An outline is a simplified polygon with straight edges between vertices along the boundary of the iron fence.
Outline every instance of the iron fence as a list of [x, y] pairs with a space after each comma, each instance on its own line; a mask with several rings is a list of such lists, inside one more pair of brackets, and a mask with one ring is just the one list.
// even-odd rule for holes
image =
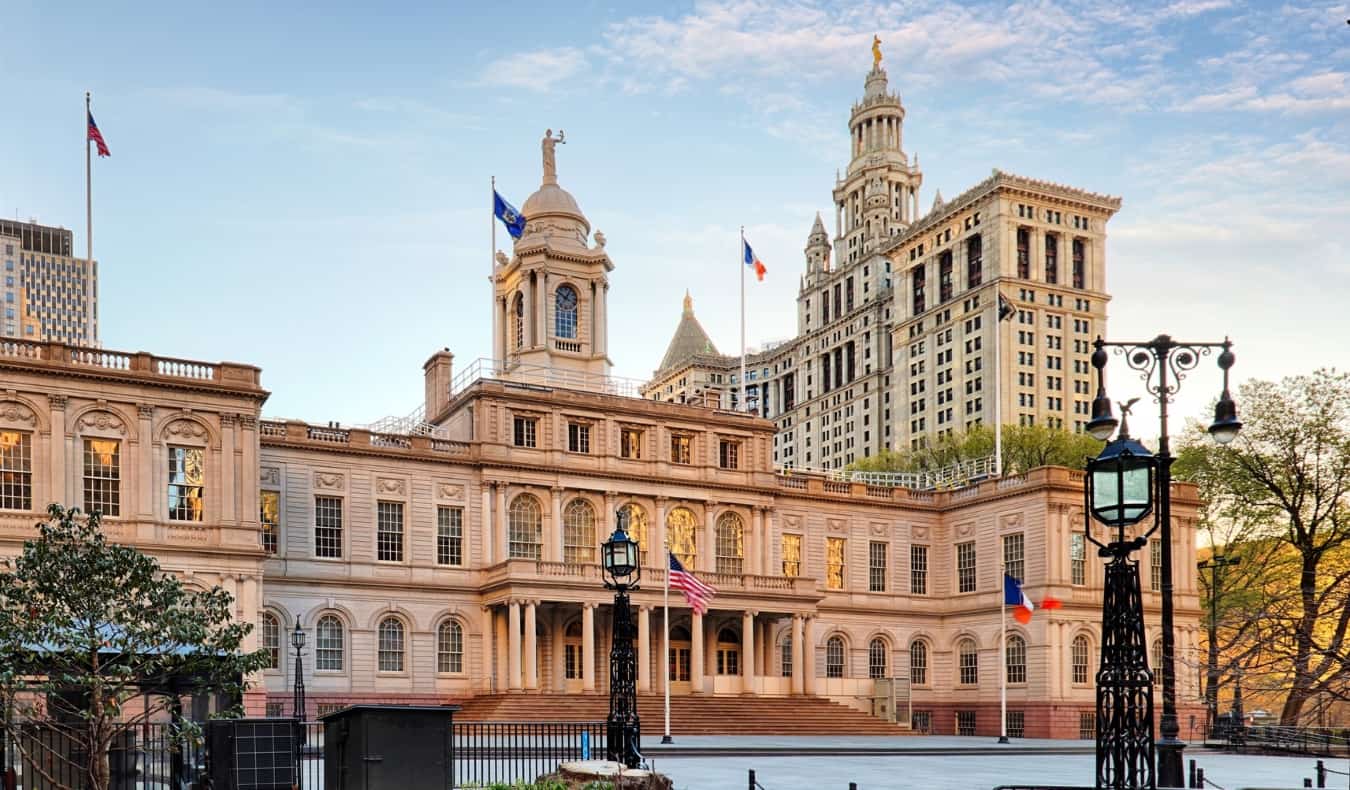
[[[110, 790], [143, 790], [182, 786], [200, 776], [205, 771], [205, 751], [199, 738], [192, 737], [171, 723], [137, 724], [115, 737], [109, 752]], [[43, 790], [56, 787], [82, 788], [88, 785], [88, 756], [85, 746], [67, 731], [48, 722], [29, 721], [0, 726], [0, 771], [13, 773], [16, 790]]]

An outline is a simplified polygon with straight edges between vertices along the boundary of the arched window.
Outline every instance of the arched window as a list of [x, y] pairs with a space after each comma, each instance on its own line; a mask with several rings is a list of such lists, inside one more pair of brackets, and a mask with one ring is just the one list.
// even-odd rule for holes
[[1072, 671], [1072, 682], [1076, 684], [1085, 684], [1089, 682], [1090, 643], [1087, 636], [1080, 634], [1074, 638], [1071, 647]]
[[404, 627], [401, 621], [394, 617], [387, 617], [380, 622], [378, 629], [378, 670], [382, 672], [402, 672], [404, 668]]
[[722, 514], [716, 522], [716, 569], [718, 573], [740, 575], [743, 567], [743, 521], [737, 513], [729, 511]]
[[263, 612], [260, 619], [260, 646], [268, 652], [268, 662], [266, 669], [280, 669], [280, 627], [278, 618], [274, 614]]
[[780, 661], [781, 665], [780, 675], [783, 677], [791, 677], [793, 672], [793, 663], [792, 640], [791, 636], [787, 636], [782, 640]]
[[687, 570], [694, 570], [697, 553], [697, 520], [693, 512], [683, 507], [675, 507], [667, 516], [667, 532], [670, 550]]
[[1161, 638], [1154, 640], [1152, 645], [1151, 656], [1151, 669], [1153, 673], [1153, 680], [1155, 684], [1161, 683], [1163, 668], [1163, 650]]
[[1026, 641], [1019, 635], [1014, 634], [1007, 638], [1005, 659], [1006, 663], [1007, 682], [1021, 684], [1026, 682]]
[[586, 500], [578, 498], [570, 501], [563, 514], [564, 527], [563, 542], [564, 561], [570, 563], [589, 563], [595, 561], [596, 548], [595, 513], [594, 508]]
[[575, 339], [577, 335], [578, 296], [574, 288], [568, 285], [562, 285], [556, 290], [555, 299], [555, 336], [559, 338]]
[[317, 623], [316, 632], [315, 664], [316, 670], [335, 671], [341, 671], [344, 667], [344, 629], [342, 621], [335, 615], [329, 614], [321, 617]]
[[910, 645], [909, 652], [910, 674], [910, 685], [925, 685], [929, 682], [927, 676], [928, 664], [928, 646], [923, 640], [915, 640]]
[[525, 307], [523, 294], [517, 293], [515, 297], [512, 311], [513, 315], [512, 319], [514, 327], [515, 350], [520, 351], [524, 346]]
[[886, 678], [888, 669], [888, 650], [886, 642], [879, 637], [871, 640], [868, 651], [869, 667], [869, 678], [874, 679]]
[[628, 535], [639, 542], [640, 565], [647, 566], [649, 525], [647, 513], [643, 507], [635, 503], [629, 503], [622, 506], [619, 510], [628, 514]]
[[826, 650], [826, 678], [844, 678], [845, 662], [845, 651], [844, 640], [838, 636], [833, 636], [827, 641]]
[[716, 652], [716, 667], [718, 675], [737, 675], [740, 671], [739, 663], [740, 653], [740, 638], [734, 630], [727, 628], [719, 629], [717, 638], [718, 642]]
[[958, 642], [958, 653], [959, 683], [963, 685], [978, 685], [979, 675], [978, 649], [974, 639], [964, 638]]
[[542, 542], [542, 510], [539, 502], [533, 495], [521, 494], [513, 499], [508, 510], [509, 558], [541, 559]]
[[453, 620], [446, 620], [438, 627], [437, 642], [437, 660], [438, 672], [445, 673], [460, 673], [464, 672], [463, 663], [463, 628], [459, 623]]
[[583, 678], [582, 663], [583, 649], [582, 640], [582, 627], [580, 622], [574, 621], [565, 628], [564, 637], [565, 678], [569, 680], [578, 680]]

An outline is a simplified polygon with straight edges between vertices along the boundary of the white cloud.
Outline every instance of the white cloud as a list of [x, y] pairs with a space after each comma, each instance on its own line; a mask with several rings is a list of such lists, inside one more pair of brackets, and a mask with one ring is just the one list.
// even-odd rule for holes
[[481, 75], [481, 81], [486, 84], [507, 86], [542, 92], [553, 90], [558, 84], [566, 82], [588, 70], [589, 63], [584, 52], [576, 47], [560, 47], [507, 56], [494, 61], [485, 67]]

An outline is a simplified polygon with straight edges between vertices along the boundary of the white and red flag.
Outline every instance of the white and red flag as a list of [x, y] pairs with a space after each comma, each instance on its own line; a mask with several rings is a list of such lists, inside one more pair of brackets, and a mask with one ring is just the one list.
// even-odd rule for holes
[[682, 592], [693, 611], [700, 615], [705, 614], [707, 610], [707, 604], [716, 594], [715, 588], [698, 579], [693, 573], [686, 570], [673, 553], [669, 553], [669, 587]]
[[[1022, 589], [1019, 581], [1013, 577], [1005, 573], [1004, 593], [1005, 591], [1005, 606], [1013, 606], [1013, 618], [1024, 625], [1030, 622], [1033, 613], [1037, 606]], [[1048, 595], [1041, 603], [1039, 608], [1049, 610], [1061, 608], [1062, 602]]]

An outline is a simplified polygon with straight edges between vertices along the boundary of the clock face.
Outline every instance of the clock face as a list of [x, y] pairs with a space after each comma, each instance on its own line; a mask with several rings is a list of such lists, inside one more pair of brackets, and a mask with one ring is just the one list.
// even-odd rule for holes
[[574, 290], [570, 288], [559, 289], [557, 297], [557, 307], [564, 310], [571, 310], [576, 308], [577, 304], [577, 296]]

